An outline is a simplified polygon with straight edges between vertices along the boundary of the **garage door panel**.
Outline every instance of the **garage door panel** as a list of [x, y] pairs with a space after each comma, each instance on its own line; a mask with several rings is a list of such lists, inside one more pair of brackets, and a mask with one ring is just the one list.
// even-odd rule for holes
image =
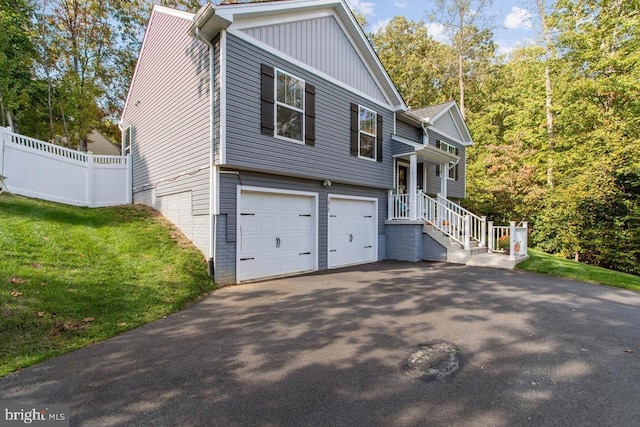
[[282, 194], [275, 192], [243, 191], [240, 195], [239, 204], [241, 213], [239, 222], [238, 253], [239, 259], [237, 280], [240, 281], [314, 270], [317, 253], [315, 238], [316, 216], [316, 198], [312, 196]]
[[374, 201], [355, 199], [330, 198], [329, 227], [329, 245], [328, 264], [329, 268], [353, 264], [372, 262], [377, 260], [377, 251], [374, 243], [377, 238], [376, 205]]

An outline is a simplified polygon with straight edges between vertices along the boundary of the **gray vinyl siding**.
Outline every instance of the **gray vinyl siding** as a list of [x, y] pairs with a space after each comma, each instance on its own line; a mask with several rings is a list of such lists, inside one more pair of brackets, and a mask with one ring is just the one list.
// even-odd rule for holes
[[359, 55], [336, 20], [333, 16], [279, 24], [247, 29], [243, 31], [252, 37], [315, 69], [320, 71], [380, 101], [385, 102], [384, 96]]
[[436, 127], [443, 132], [453, 137], [458, 138], [462, 141], [462, 136], [461, 136], [451, 115], [448, 111], [441, 117], [436, 121], [435, 126]]
[[[234, 36], [229, 33], [227, 54], [227, 164], [237, 168], [319, 180], [327, 179], [336, 182], [380, 188], [391, 188], [393, 184], [393, 174], [391, 150], [391, 135], [393, 127], [393, 112], [355, 95], [350, 91], [319, 78], [308, 71], [295, 66]], [[316, 134], [315, 146], [307, 146], [261, 134], [261, 63], [272, 65], [296, 76], [315, 86]], [[377, 162], [350, 155], [350, 102], [358, 103], [375, 111], [383, 116], [383, 162]]]
[[398, 120], [396, 123], [396, 134], [401, 137], [417, 143], [422, 144], [423, 142], [422, 133], [422, 129]]
[[[387, 191], [385, 190], [332, 183], [332, 187], [324, 187], [320, 181], [298, 179], [282, 176], [246, 171], [228, 171], [221, 174], [220, 187], [220, 215], [217, 240], [218, 244], [218, 254], [223, 247], [226, 254], [218, 261], [221, 272], [231, 269], [224, 265], [230, 262], [228, 255], [230, 250], [235, 255], [236, 224], [237, 186], [242, 185], [277, 189], [309, 192], [318, 194], [319, 212], [318, 223], [319, 227], [318, 238], [319, 270], [327, 269], [327, 239], [328, 225], [327, 208], [328, 194], [333, 194], [378, 198], [378, 244], [380, 260], [384, 257], [385, 239], [385, 227], [384, 223], [387, 218]], [[221, 229], [220, 224], [226, 224], [226, 230]], [[234, 257], [232, 271], [235, 272], [235, 259]]]
[[432, 261], [447, 261], [447, 251], [445, 247], [444, 247], [430, 236], [425, 233], [422, 236], [422, 259]]
[[220, 114], [220, 90], [221, 82], [220, 59], [220, 36], [218, 35], [211, 42], [214, 47], [214, 145], [215, 143], [214, 152], [214, 164], [220, 164], [221, 140], [221, 135], [220, 131], [221, 127]]
[[[465, 198], [466, 162], [466, 147], [448, 138], [442, 136], [431, 131], [429, 131], [429, 144], [435, 146], [436, 144], [436, 139], [453, 145], [458, 148], [460, 158], [458, 180], [453, 180], [449, 179], [447, 183], [448, 194], [448, 198]], [[434, 195], [440, 192], [440, 177], [436, 175], [436, 164], [427, 164], [427, 184], [426, 193], [430, 195]]]
[[392, 148], [392, 155], [394, 156], [404, 154], [408, 154], [413, 153], [415, 152], [415, 148], [406, 144], [396, 141], [392, 140], [391, 144]]
[[138, 68], [132, 84], [128, 103], [122, 119], [124, 127], [132, 126], [133, 185], [134, 193], [154, 187], [158, 197], [192, 190], [192, 215], [209, 214], [209, 59], [206, 45], [190, 37], [187, 32], [191, 21], [159, 12], [154, 12], [149, 23], [143, 49], [140, 54]]

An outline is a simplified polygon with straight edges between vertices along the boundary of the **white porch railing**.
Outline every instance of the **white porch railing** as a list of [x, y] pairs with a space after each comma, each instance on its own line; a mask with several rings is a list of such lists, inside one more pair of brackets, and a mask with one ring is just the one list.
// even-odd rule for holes
[[0, 127], [0, 174], [7, 189], [15, 194], [78, 206], [97, 207], [131, 203], [131, 166], [130, 157], [95, 155], [72, 150], [12, 132], [9, 128]]
[[471, 240], [478, 242], [478, 247], [484, 247], [486, 244], [486, 216], [481, 217], [473, 213], [439, 194], [437, 196], [437, 201], [453, 211], [457, 214], [463, 217], [468, 216], [469, 218], [469, 235]]
[[494, 226], [492, 221], [488, 221], [488, 247], [489, 251], [499, 253], [507, 253], [506, 243], [508, 240], [509, 249], [508, 254], [511, 259], [518, 261], [528, 258], [528, 226], [526, 221], [517, 226], [515, 221], [511, 221], [509, 226]]
[[[416, 193], [416, 220], [425, 221], [455, 241], [461, 244], [467, 249], [471, 249], [471, 241], [475, 240], [483, 247], [486, 242], [486, 218], [477, 216], [456, 204], [443, 198], [436, 200], [426, 195], [421, 190]], [[412, 202], [409, 194], [394, 194], [390, 191], [388, 216], [389, 220], [412, 220], [410, 207]]]
[[466, 249], [470, 249], [469, 221], [469, 217], [460, 215], [456, 212], [437, 200], [432, 198], [421, 192], [419, 194], [420, 205], [425, 209], [420, 209], [421, 216], [426, 222], [444, 233], [452, 239], [463, 245]]
[[[527, 222], [523, 222], [518, 226], [514, 220], [508, 226], [494, 226], [492, 221], [487, 222], [484, 216], [480, 217], [441, 196], [436, 199], [430, 197], [419, 190], [416, 195], [416, 220], [424, 221], [457, 242], [463, 245], [465, 249], [471, 249], [471, 241], [478, 241], [478, 247], [487, 246], [490, 252], [499, 253], [505, 253], [518, 262], [528, 257], [528, 231]], [[411, 220], [410, 208], [411, 199], [409, 194], [394, 194], [390, 190], [389, 197], [388, 220]], [[508, 240], [509, 244], [508, 250], [502, 242]]]

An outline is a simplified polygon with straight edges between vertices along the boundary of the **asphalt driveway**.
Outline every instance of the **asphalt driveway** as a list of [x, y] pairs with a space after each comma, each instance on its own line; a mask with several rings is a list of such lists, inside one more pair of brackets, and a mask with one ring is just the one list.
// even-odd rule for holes
[[[97, 344], [0, 379], [0, 402], [71, 404], [72, 425], [270, 425], [370, 426], [375, 425], [482, 425], [491, 426], [524, 425], [637, 425], [640, 419], [640, 294], [526, 273], [433, 263], [383, 263], [221, 289], [185, 311]], [[460, 368], [444, 380], [424, 381], [407, 374], [407, 360], [422, 344], [447, 343], [459, 350]]]

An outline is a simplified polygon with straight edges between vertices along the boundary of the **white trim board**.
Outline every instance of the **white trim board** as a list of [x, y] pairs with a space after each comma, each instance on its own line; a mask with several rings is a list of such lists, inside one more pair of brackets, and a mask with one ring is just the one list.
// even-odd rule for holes
[[220, 155], [219, 164], [226, 165], [226, 144], [227, 122], [227, 30], [222, 30], [220, 34], [220, 38], [219, 42], [220, 46], [220, 56], [219, 60], [220, 76], [220, 120], [219, 127], [220, 125]]

